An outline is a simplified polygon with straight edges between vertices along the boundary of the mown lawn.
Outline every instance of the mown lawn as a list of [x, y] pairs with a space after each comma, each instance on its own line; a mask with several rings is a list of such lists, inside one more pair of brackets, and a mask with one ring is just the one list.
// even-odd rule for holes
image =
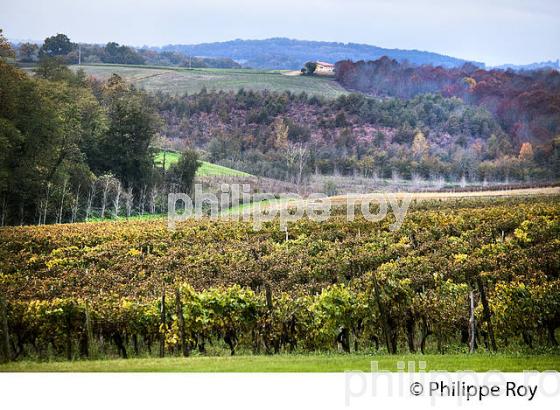
[[171, 151], [163, 151], [163, 150], [158, 152], [155, 156], [154, 161], [157, 167], [163, 167], [165, 162], [165, 169], [168, 170], [173, 164], [177, 163], [181, 155], [179, 152]]
[[202, 161], [201, 165], [197, 171], [196, 175], [199, 176], [250, 176], [250, 174], [220, 165], [214, 164], [208, 162]]
[[348, 355], [340, 354], [328, 354], [256, 356], [230, 356], [207, 357], [197, 356], [186, 358], [152, 358], [79, 361], [44, 362], [22, 361], [0, 365], [0, 372], [343, 372], [349, 370], [371, 371], [372, 361], [378, 361], [378, 370], [399, 371], [398, 362], [405, 363], [405, 371], [409, 371], [408, 362], [414, 362], [414, 368], [418, 370], [419, 362], [425, 362], [425, 371], [498, 371], [511, 372], [555, 370], [560, 372], [560, 355], [547, 354], [539, 355], [488, 354], [480, 353], [472, 355], [460, 354], [438, 355], [377, 355], [355, 354]]
[[[197, 176], [251, 176], [248, 173], [219, 165], [210, 163], [205, 161], [201, 161], [201, 165], [198, 169], [196, 173]], [[159, 151], [156, 155], [154, 160], [157, 166], [163, 167], [165, 158], [165, 168], [168, 169], [174, 164], [178, 162], [181, 155], [180, 153], [173, 151]]]

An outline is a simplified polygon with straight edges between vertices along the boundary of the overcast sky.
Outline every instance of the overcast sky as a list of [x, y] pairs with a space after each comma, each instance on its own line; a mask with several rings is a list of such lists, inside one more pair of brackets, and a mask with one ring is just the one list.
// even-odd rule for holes
[[546, 60], [557, 60], [560, 56], [560, 0], [273, 0], [4, 0], [0, 0], [0, 25], [8, 38], [41, 40], [48, 36], [59, 32], [67, 34], [74, 42], [104, 43], [111, 41], [132, 45], [188, 44], [236, 39], [262, 39], [272, 37], [286, 37], [298, 39], [364, 43], [390, 48], [427, 50], [467, 59], [482, 61], [491, 65], [510, 63], [522, 64]]

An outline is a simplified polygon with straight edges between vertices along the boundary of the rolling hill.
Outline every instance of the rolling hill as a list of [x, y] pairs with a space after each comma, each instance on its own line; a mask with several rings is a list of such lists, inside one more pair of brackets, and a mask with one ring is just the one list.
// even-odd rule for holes
[[262, 91], [266, 90], [282, 92], [289, 91], [297, 94], [304, 92], [310, 95], [319, 95], [332, 98], [349, 93], [332, 78], [320, 77], [285, 75], [290, 73], [281, 71], [242, 69], [193, 69], [169, 67], [139, 66], [123, 65], [96, 64], [92, 65], [71, 66], [75, 70], [82, 68], [85, 73], [101, 80], [108, 79], [114, 72], [136, 86], [147, 91], [160, 91], [176, 95], [199, 93], [203, 89], [219, 91], [238, 91], [241, 87], [247, 90]]
[[[431, 52], [415, 50], [390, 49], [364, 44], [314, 41], [306, 41], [283, 38], [272, 38], [263, 40], [239, 40], [191, 45], [167, 45], [155, 50], [179, 52], [188, 55], [231, 58], [246, 67], [265, 69], [288, 69], [292, 70], [301, 68], [305, 62], [312, 60], [321, 60], [333, 63], [342, 60], [371, 60], [386, 56], [401, 61], [407, 61], [413, 64], [423, 64], [440, 65], [446, 67], [454, 67], [462, 65], [468, 61]], [[479, 66], [483, 66], [483, 63], [474, 63]]]

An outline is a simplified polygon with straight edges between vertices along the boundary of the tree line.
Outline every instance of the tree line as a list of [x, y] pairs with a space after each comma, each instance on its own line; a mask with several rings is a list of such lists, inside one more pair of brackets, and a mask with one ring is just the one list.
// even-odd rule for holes
[[209, 58], [190, 56], [181, 53], [170, 51], [158, 51], [152, 48], [143, 48], [139, 49], [109, 41], [106, 45], [90, 44], [78, 44], [73, 42], [64, 34], [56, 34], [45, 39], [42, 45], [26, 42], [15, 45], [15, 55], [18, 62], [25, 63], [35, 63], [45, 56], [57, 56], [63, 59], [67, 64], [76, 64], [80, 62], [86, 64], [106, 63], [111, 64], [140, 65], [150, 65], [173, 66], [195, 68], [242, 68], [239, 64], [228, 58]]

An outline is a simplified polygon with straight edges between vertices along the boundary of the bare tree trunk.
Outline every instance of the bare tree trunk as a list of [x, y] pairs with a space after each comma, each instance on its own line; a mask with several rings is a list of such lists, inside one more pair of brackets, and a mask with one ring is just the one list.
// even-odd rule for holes
[[78, 185], [74, 202], [72, 209], [71, 219], [71, 223], [73, 223], [76, 221], [79, 207], [79, 205], [80, 185]]
[[142, 188], [140, 198], [140, 213], [142, 216], [144, 215], [146, 198], [147, 188], [145, 185]]
[[103, 191], [102, 200], [101, 215], [100, 215], [102, 220], [104, 217], [106, 207], [107, 203], [107, 199], [109, 188], [110, 180], [111, 179], [107, 178], [105, 180], [105, 185]]
[[51, 182], [47, 183], [47, 190], [45, 203], [43, 215], [43, 222], [41, 223], [45, 224], [46, 223], [46, 219], [48, 207], [48, 203], [50, 192], [50, 190]]
[[57, 223], [62, 223], [62, 219], [64, 202], [64, 198], [66, 194], [66, 190], [67, 180], [65, 179], [63, 184], [61, 200], [60, 206], [58, 214]]
[[[298, 150], [295, 144], [288, 144], [285, 149], [285, 155], [287, 171], [286, 178], [287, 181], [293, 182], [295, 181], [289, 181], [291, 180], [290, 176], [292, 171], [294, 171], [294, 166], [296, 162], [298, 154]], [[295, 175], [294, 179], [298, 177], [296, 176]]]
[[86, 209], [86, 213], [85, 220], [88, 221], [91, 213], [92, 209], [93, 200], [95, 195], [95, 183], [96, 182], [92, 183], [91, 188], [88, 194]]
[[118, 179], [117, 181], [116, 192], [115, 198], [113, 199], [114, 211], [115, 218], [118, 218], [119, 213], [120, 209], [120, 199], [122, 191], [121, 188], [121, 183]]
[[43, 208], [44, 203], [42, 199], [39, 204], [38, 218], [37, 225], [41, 225], [42, 218]]
[[130, 218], [132, 212], [133, 204], [133, 198], [134, 200], [133, 193], [133, 187], [129, 186], [127, 190], [125, 207], [126, 205], [126, 213], [127, 219]]
[[299, 159], [298, 164], [298, 170], [297, 183], [298, 191], [301, 191], [301, 187], [303, 171], [305, 167], [305, 160], [307, 157], [307, 146], [303, 144], [300, 144], [298, 148]]
[[151, 214], [155, 214], [156, 212], [156, 201], [158, 192], [156, 187], [153, 187], [151, 191], [150, 192], [150, 202], [149, 200], [150, 212]]

